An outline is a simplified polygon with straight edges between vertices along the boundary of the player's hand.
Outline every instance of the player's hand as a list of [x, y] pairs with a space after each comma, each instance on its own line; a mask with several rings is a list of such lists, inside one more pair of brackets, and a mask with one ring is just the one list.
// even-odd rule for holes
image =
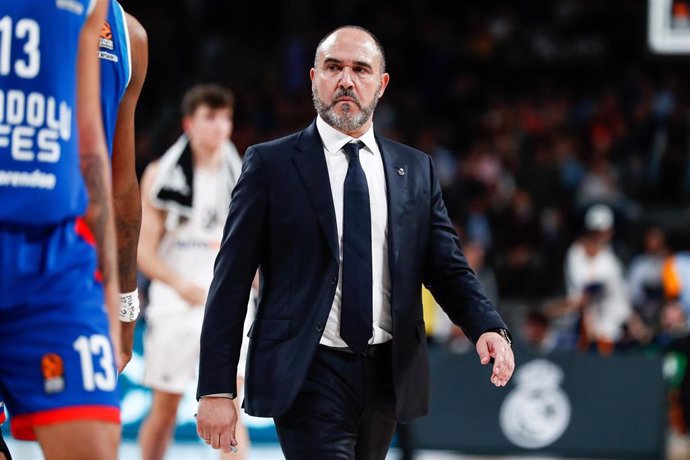
[[119, 356], [120, 359], [118, 365], [118, 374], [121, 374], [126, 366], [131, 361], [132, 357], [132, 350], [123, 350], [121, 349]]
[[178, 294], [183, 300], [192, 306], [202, 306], [206, 303], [207, 290], [191, 282], [182, 281], [176, 284], [175, 289]]
[[121, 340], [119, 352], [120, 361], [118, 369], [118, 374], [121, 374], [126, 366], [132, 360], [133, 350], [134, 330], [137, 322], [120, 322], [121, 332]]
[[115, 327], [111, 326], [110, 330], [110, 334], [116, 369], [118, 369], [118, 374], [124, 366], [122, 363], [122, 357], [119, 351], [121, 350], [121, 342], [120, 333], [119, 322], [118, 320]]
[[235, 429], [237, 421], [237, 414], [233, 400], [222, 397], [202, 397], [199, 401], [197, 412], [197, 433], [204, 442], [215, 449], [221, 449], [227, 453], [232, 452], [237, 445], [237, 441], [235, 435]]
[[495, 332], [486, 332], [480, 336], [475, 347], [483, 365], [488, 364], [494, 358], [494, 365], [492, 374], [490, 381], [496, 386], [505, 386], [511, 377], [515, 368], [514, 355], [511, 347], [501, 335]]

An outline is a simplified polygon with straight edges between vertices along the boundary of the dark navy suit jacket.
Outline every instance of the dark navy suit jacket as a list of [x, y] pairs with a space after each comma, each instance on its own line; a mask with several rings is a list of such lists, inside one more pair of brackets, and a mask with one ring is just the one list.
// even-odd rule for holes
[[[234, 191], [206, 307], [202, 333], [198, 396], [217, 393], [236, 393], [236, 373], [250, 286], [256, 270], [260, 266], [262, 283], [256, 317], [251, 328], [246, 374], [244, 408], [250, 415], [276, 417], [288, 411], [302, 384], [321, 337], [330, 311], [338, 280], [338, 246], [335, 214], [323, 145], [313, 122], [307, 129], [274, 141], [250, 147], [246, 153], [242, 173]], [[429, 397], [429, 365], [420, 287], [424, 283], [451, 318], [474, 342], [485, 331], [506, 326], [487, 298], [459, 248], [458, 239], [448, 217], [431, 158], [422, 152], [377, 135], [385, 172], [388, 206], [388, 248], [391, 285], [393, 352], [392, 369], [396, 395], [396, 416], [402, 422], [427, 414]]]

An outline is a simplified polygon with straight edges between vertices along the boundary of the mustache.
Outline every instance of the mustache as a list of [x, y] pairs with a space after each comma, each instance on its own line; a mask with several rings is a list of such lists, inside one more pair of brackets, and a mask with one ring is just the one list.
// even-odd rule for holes
[[361, 105], [359, 100], [352, 89], [346, 88], [340, 88], [336, 93], [333, 99], [334, 103], [337, 99], [344, 97], [347, 97], [352, 99], [357, 106], [361, 108]]

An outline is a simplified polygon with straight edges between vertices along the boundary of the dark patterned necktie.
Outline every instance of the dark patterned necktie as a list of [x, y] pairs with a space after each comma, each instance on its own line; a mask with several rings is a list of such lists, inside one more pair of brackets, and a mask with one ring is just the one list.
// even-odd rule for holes
[[341, 307], [340, 336], [355, 353], [363, 354], [372, 335], [372, 285], [371, 220], [369, 192], [367, 181], [359, 159], [359, 149], [365, 145], [361, 142], [346, 144], [343, 148], [350, 160], [344, 183], [343, 216], [342, 300]]

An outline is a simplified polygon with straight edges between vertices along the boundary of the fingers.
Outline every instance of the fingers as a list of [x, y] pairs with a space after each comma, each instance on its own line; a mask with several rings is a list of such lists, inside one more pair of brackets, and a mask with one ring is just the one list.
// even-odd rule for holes
[[237, 443], [234, 431], [230, 432], [225, 432], [221, 433], [220, 440], [220, 448], [226, 453], [237, 452], [237, 447], [236, 449]]
[[118, 371], [118, 375], [121, 373], [124, 368], [126, 364], [122, 362], [122, 359], [119, 354], [117, 354], [114, 356], [115, 362], [115, 364]]
[[490, 380], [495, 386], [505, 386], [510, 379], [515, 368], [514, 357], [512, 349], [508, 342], [500, 335], [494, 332], [486, 332], [479, 337], [476, 345], [476, 349], [482, 364], [494, 363]]
[[490, 380], [496, 387], [504, 386], [508, 383], [513, 373], [515, 365], [514, 362], [514, 356], [511, 347], [506, 344], [498, 345], [494, 348], [496, 348], [495, 360], [492, 373]]
[[[197, 421], [197, 434], [199, 437], [201, 439], [205, 441], [210, 440], [210, 436], [209, 436], [205, 434], [201, 423], [198, 422], [198, 419]], [[197, 416], [197, 414], [195, 414], [195, 419]]]
[[480, 358], [481, 365], [485, 365], [489, 363], [491, 359], [491, 354], [489, 348], [489, 343], [487, 339], [483, 335], [478, 341], [476, 345], [477, 352]]
[[197, 433], [204, 442], [215, 449], [222, 449], [227, 452], [231, 451], [233, 446], [237, 444], [235, 437], [235, 429], [237, 418], [234, 405], [232, 400], [224, 398], [202, 398], [199, 403], [197, 415]]
[[223, 432], [215, 434], [211, 435], [211, 440], [210, 444], [213, 449], [220, 449], [221, 447], [221, 438], [223, 434]]
[[132, 353], [127, 351], [121, 351], [120, 354], [120, 360], [118, 364], [118, 374], [121, 374], [124, 370], [124, 369], [131, 360], [132, 356]]

